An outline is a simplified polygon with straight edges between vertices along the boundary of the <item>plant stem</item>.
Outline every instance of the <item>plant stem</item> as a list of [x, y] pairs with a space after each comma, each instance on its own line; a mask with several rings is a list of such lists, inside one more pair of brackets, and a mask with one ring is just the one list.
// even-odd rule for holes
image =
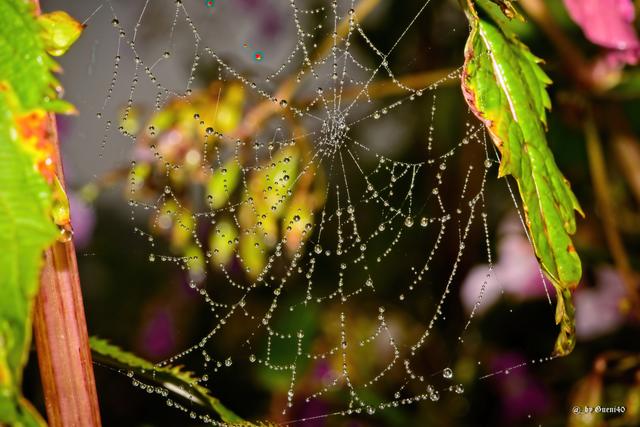
[[[40, 289], [35, 305], [34, 318], [35, 340], [49, 426], [54, 427], [100, 427], [101, 423], [91, 355], [89, 344], [76, 257], [73, 241], [69, 238], [68, 242], [58, 241], [45, 251], [45, 264], [42, 271]], [[49, 114], [47, 118], [48, 138], [54, 149], [57, 176], [64, 189], [64, 177], [54, 114]], [[32, 0], [35, 7], [35, 13], [40, 14], [39, 0]]]
[[612, 143], [615, 154], [623, 175], [625, 176], [631, 190], [637, 202], [640, 204], [640, 171], [637, 166], [640, 165], [640, 145], [636, 137], [630, 132], [626, 130], [612, 129]]
[[[432, 85], [439, 84], [441, 87], [455, 84], [459, 84], [459, 80], [447, 77], [454, 75], [456, 68], [443, 68], [441, 69], [431, 70], [418, 73], [406, 75], [396, 78], [402, 85], [416, 90], [427, 89]], [[370, 99], [374, 99], [383, 98], [388, 96], [407, 95], [407, 91], [394, 82], [390, 79], [387, 79], [371, 83], [368, 88], [368, 95]], [[347, 87], [342, 94], [343, 99], [351, 99], [357, 97], [362, 89], [352, 87]]]
[[603, 150], [598, 131], [591, 115], [586, 118], [584, 128], [589, 165], [594, 189], [594, 193], [601, 217], [606, 239], [617, 269], [621, 275], [627, 291], [630, 306], [638, 309], [638, 303], [639, 299], [636, 278], [631, 266], [624, 244], [617, 228], [614, 207], [610, 195], [610, 187], [607, 176]]
[[49, 425], [55, 427], [83, 426], [96, 427], [101, 425], [96, 389], [89, 346], [74, 246], [72, 241], [56, 243], [45, 251], [45, 265], [42, 271], [40, 291], [36, 300], [34, 323], [36, 345]]
[[[34, 317], [35, 339], [49, 425], [53, 427], [97, 427], [101, 425], [97, 394], [89, 345], [74, 244], [71, 240], [64, 242], [58, 241], [45, 251], [45, 264], [42, 271], [40, 290], [36, 301]], [[56, 169], [58, 178], [64, 187], [64, 181], [55, 123], [55, 116], [50, 114], [48, 120], [50, 140], [54, 144], [57, 155]]]

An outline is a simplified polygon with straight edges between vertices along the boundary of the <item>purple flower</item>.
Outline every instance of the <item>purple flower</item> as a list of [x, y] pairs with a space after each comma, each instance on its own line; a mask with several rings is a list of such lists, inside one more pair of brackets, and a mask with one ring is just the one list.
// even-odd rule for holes
[[543, 414], [549, 410], [551, 405], [551, 400], [548, 392], [543, 385], [530, 372], [525, 364], [525, 358], [516, 353], [506, 353], [495, 356], [491, 362], [491, 371], [499, 373], [493, 376], [492, 382], [500, 397], [503, 415], [507, 424], [515, 425], [517, 421], [525, 420], [531, 414]]
[[314, 375], [318, 380], [323, 381], [330, 382], [332, 378], [332, 371], [331, 366], [328, 361], [324, 360], [319, 360], [314, 367]]
[[290, 419], [305, 419], [302, 425], [306, 427], [324, 427], [327, 423], [327, 419], [322, 416], [330, 411], [328, 404], [321, 400], [313, 399], [310, 403], [295, 402], [299, 404], [293, 407], [293, 417]]
[[75, 246], [80, 249], [85, 248], [91, 240], [95, 224], [95, 214], [92, 208], [73, 193], [69, 193], [68, 196], [70, 208], [70, 217], [73, 230], [73, 234]]
[[636, 64], [640, 58], [640, 42], [633, 26], [635, 15], [634, 7], [631, 0], [564, 0], [565, 5], [571, 17], [581, 28], [588, 39], [593, 43], [608, 49], [609, 53], [605, 58], [605, 62], [612, 67], [628, 64]]
[[176, 344], [174, 327], [173, 314], [166, 308], [158, 307], [143, 327], [141, 338], [141, 344], [146, 354], [155, 359], [160, 359], [166, 357], [172, 353]]
[[238, 3], [245, 9], [254, 13], [260, 18], [258, 26], [260, 30], [261, 39], [266, 38], [273, 40], [283, 31], [284, 27], [282, 18], [276, 9], [268, 2], [257, 0], [242, 0]]

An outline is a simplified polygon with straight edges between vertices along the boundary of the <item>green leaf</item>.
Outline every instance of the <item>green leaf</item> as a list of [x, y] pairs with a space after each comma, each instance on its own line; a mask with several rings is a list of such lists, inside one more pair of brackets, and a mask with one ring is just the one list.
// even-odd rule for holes
[[20, 395], [22, 371], [27, 359], [31, 338], [31, 318], [33, 303], [38, 287], [39, 274], [42, 263], [42, 252], [55, 238], [58, 232], [52, 221], [48, 208], [51, 204], [51, 192], [46, 182], [34, 167], [33, 159], [21, 146], [14, 124], [14, 118], [8, 102], [11, 88], [7, 86], [0, 93], [0, 249], [0, 320], [0, 424], [7, 423], [14, 425], [42, 425], [43, 421], [31, 407], [24, 402]]
[[517, 16], [519, 16], [513, 5], [511, 0], [490, 0], [496, 5], [497, 5], [505, 16], [511, 19]]
[[59, 83], [51, 73], [59, 68], [55, 61], [47, 54], [43, 40], [40, 36], [41, 27], [32, 15], [33, 6], [30, 1], [20, 0], [2, 0], [0, 4], [0, 81], [10, 84], [19, 99], [21, 111], [26, 111], [38, 108], [43, 108], [49, 111], [58, 111], [70, 107], [65, 102], [56, 99]]
[[[2, 0], [0, 4], [0, 249], [0, 353], [0, 425], [25, 426], [44, 426], [45, 422], [33, 407], [21, 396], [22, 371], [27, 360], [31, 341], [33, 303], [38, 289], [43, 250], [54, 241], [59, 233], [52, 216], [59, 218], [65, 214], [59, 203], [54, 211], [54, 200], [52, 189], [41, 172], [41, 163], [50, 153], [50, 141], [46, 140], [46, 111], [67, 112], [74, 111], [70, 104], [56, 98], [59, 84], [52, 74], [58, 67], [47, 53], [41, 35], [41, 28], [34, 17], [32, 3], [25, 0]], [[18, 121], [34, 125], [27, 137]]]
[[223, 422], [239, 426], [252, 426], [226, 407], [217, 399], [211, 395], [209, 390], [201, 385], [191, 372], [185, 371], [179, 366], [166, 365], [158, 366], [131, 353], [125, 351], [105, 340], [95, 337], [90, 337], [90, 344], [94, 360], [100, 363], [120, 369], [131, 377], [142, 378], [161, 385], [169, 391], [187, 399], [191, 402], [199, 405], [204, 409], [217, 414]]
[[557, 292], [558, 310], [556, 321], [562, 325], [554, 353], [558, 355], [567, 355], [575, 346], [573, 310], [570, 291], [576, 287], [581, 277], [581, 264], [570, 237], [576, 230], [575, 211], [582, 212], [568, 182], [557, 167], [546, 140], [546, 111], [551, 105], [546, 87], [551, 81], [539, 66], [540, 62], [507, 26], [507, 19], [497, 4], [487, 0], [468, 1], [467, 14], [472, 27], [465, 50], [465, 61], [462, 83], [463, 93], [474, 114], [483, 121], [502, 155], [499, 176], [513, 175], [517, 182], [535, 252], [543, 268], [552, 281]]

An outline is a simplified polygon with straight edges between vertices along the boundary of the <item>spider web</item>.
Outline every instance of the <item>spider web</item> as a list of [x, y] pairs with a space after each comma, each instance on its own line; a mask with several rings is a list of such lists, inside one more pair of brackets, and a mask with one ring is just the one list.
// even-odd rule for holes
[[[493, 265], [485, 204], [487, 176], [494, 164], [482, 127], [471, 120], [466, 125], [465, 134], [455, 146], [440, 150], [434, 139], [438, 88], [460, 79], [460, 69], [420, 89], [402, 82], [389, 66], [389, 57], [417, 23], [430, 1], [423, 2], [386, 51], [376, 47], [359, 17], [364, 5], [376, 2], [347, 0], [314, 2], [299, 0], [288, 1], [293, 44], [283, 64], [276, 64], [264, 78], [211, 46], [189, 13], [201, 13], [207, 7], [199, 2], [146, 0], [131, 29], [122, 24], [115, 2], [105, 2], [118, 37], [113, 73], [99, 117], [105, 124], [99, 153], [106, 151], [118, 132], [134, 145], [134, 159], [128, 174], [128, 193], [135, 233], [149, 245], [148, 261], [170, 263], [183, 271], [210, 311], [211, 326], [195, 343], [157, 365], [185, 364], [224, 401], [224, 389], [217, 380], [227, 373], [269, 371], [288, 384], [279, 424], [301, 423], [320, 417], [375, 414], [386, 409], [439, 400], [446, 394], [454, 397], [465, 392], [448, 360], [437, 367], [423, 365], [432, 337], [445, 322], [453, 289], [459, 284], [463, 257], [472, 249], [465, 245], [475, 228], [483, 233], [487, 263]], [[162, 147], [176, 138], [171, 127], [162, 127], [153, 117], [141, 131], [128, 131], [141, 102], [152, 105], [157, 112], [189, 107], [192, 133], [199, 135], [180, 154]], [[390, 155], [374, 133], [377, 125], [391, 117], [421, 117], [423, 132], [408, 155]], [[177, 89], [164, 84], [163, 67], [177, 47], [191, 44], [193, 53], [186, 84]], [[154, 25], [154, 10], [175, 7], [164, 50], [159, 55], [139, 40], [146, 25]], [[242, 93], [250, 106], [236, 125], [224, 130], [219, 119], [233, 93]], [[191, 245], [186, 253], [160, 252], [157, 242], [173, 230], [178, 230]], [[117, 86], [126, 78], [129, 96], [118, 118], [107, 120], [103, 118]], [[168, 399], [167, 404], [202, 422], [225, 426], [198, 407]], [[321, 415], [297, 418], [301, 406], [320, 399], [330, 399], [333, 406]], [[218, 76], [208, 88], [195, 88], [197, 72], [212, 64]], [[489, 282], [487, 274], [473, 311], [458, 334], [458, 352]], [[394, 89], [396, 99], [380, 101], [373, 94], [382, 80]], [[125, 77], [119, 69], [127, 50], [133, 58], [133, 73]], [[148, 85], [157, 93], [153, 99], [139, 100], [140, 85]], [[134, 379], [135, 385], [166, 397], [166, 391]], [[321, 377], [310, 381], [309, 372], [321, 366], [329, 367]], [[426, 297], [424, 288], [437, 289], [438, 299]], [[403, 330], [407, 317], [421, 326]], [[447, 279], [442, 283], [433, 281], [432, 271]], [[144, 186], [152, 180], [155, 193]], [[187, 176], [185, 185], [174, 177]], [[207, 184], [216, 187], [205, 196]], [[176, 40], [186, 33], [190, 41]], [[384, 143], [391, 145], [400, 133]], [[190, 400], [189, 390], [179, 391]]]

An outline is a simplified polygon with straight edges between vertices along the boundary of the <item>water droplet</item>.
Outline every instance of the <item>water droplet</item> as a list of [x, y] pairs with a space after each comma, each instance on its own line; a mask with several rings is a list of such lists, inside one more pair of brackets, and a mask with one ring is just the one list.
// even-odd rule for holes
[[73, 231], [70, 226], [65, 226], [60, 228], [60, 233], [58, 237], [58, 241], [61, 242], [68, 242], [72, 240], [73, 235]]
[[444, 369], [442, 374], [444, 378], [449, 379], [450, 379], [453, 377], [453, 373], [452, 369], [451, 369], [447, 367], [447, 368]]

